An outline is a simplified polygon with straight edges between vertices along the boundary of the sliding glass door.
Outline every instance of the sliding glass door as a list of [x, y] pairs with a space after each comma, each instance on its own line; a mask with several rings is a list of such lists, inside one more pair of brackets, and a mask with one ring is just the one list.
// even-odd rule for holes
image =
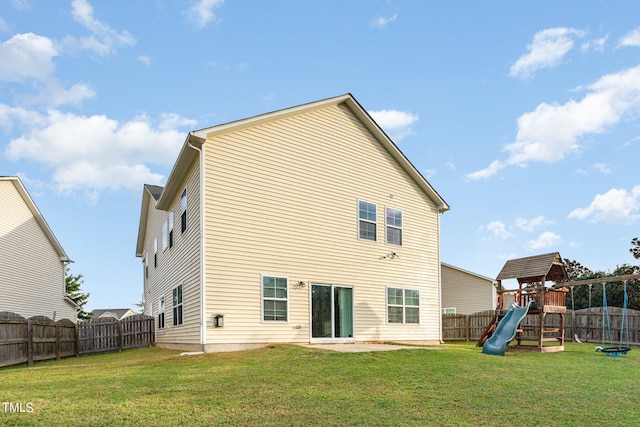
[[311, 313], [312, 339], [316, 340], [347, 341], [353, 341], [353, 289], [349, 287], [330, 285], [311, 284]]

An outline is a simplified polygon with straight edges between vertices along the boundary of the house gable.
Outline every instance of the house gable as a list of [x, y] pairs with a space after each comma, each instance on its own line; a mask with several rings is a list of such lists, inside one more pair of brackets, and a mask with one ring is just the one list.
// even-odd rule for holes
[[3, 219], [0, 223], [0, 287], [3, 296], [0, 300], [0, 311], [11, 311], [26, 317], [41, 315], [57, 320], [65, 318], [75, 321], [77, 306], [65, 296], [65, 263], [71, 261], [63, 249], [19, 179], [15, 177], [0, 177], [0, 215]]

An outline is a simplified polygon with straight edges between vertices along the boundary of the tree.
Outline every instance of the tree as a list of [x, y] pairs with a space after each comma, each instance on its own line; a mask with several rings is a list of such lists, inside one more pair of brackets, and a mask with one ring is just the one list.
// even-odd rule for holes
[[88, 301], [90, 294], [82, 292], [81, 285], [83, 284], [82, 275], [80, 274], [74, 276], [70, 272], [68, 267], [65, 272], [66, 273], [65, 280], [65, 290], [66, 296], [79, 306], [77, 315], [78, 319], [83, 320], [91, 319], [91, 314], [85, 311], [84, 312], [84, 307]]
[[578, 261], [565, 258], [563, 261], [564, 265], [569, 281], [585, 279], [589, 276], [593, 275], [593, 271], [579, 263]]
[[636, 259], [640, 259], [640, 239], [638, 238], [633, 238], [631, 242], [632, 247], [629, 250]]
[[142, 300], [139, 302], [134, 304], [138, 309], [137, 314], [144, 314], [144, 310], [145, 306], [144, 300]]

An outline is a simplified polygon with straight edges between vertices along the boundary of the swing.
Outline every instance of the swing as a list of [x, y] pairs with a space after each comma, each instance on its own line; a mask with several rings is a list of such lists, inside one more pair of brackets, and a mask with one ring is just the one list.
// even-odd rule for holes
[[[624, 283], [624, 292], [623, 309], [620, 330], [620, 340], [618, 346], [614, 346], [611, 331], [610, 319], [608, 313], [608, 309], [605, 284], [603, 282], [603, 302], [602, 325], [602, 346], [596, 347], [596, 351], [605, 353], [607, 356], [612, 357], [624, 356], [632, 349], [628, 346], [623, 346], [623, 334], [626, 332], [627, 343], [629, 338], [627, 313], [628, 297], [626, 280]], [[606, 317], [606, 322], [609, 338], [609, 347], [605, 347], [605, 315]]]
[[[588, 342], [590, 338], [591, 334], [592, 325], [591, 314], [591, 304], [592, 286], [593, 285], [589, 284], [589, 298], [588, 296], [589, 306], [588, 315], [587, 319], [589, 323], [588, 328], [588, 332], [586, 337], [584, 340], [580, 340], [577, 334], [578, 333], [574, 333], [574, 341], [578, 343]], [[575, 311], [574, 294], [573, 290], [575, 286], [570, 286], [571, 293], [572, 309], [573, 313], [572, 318], [573, 326], [574, 331], [575, 329]]]

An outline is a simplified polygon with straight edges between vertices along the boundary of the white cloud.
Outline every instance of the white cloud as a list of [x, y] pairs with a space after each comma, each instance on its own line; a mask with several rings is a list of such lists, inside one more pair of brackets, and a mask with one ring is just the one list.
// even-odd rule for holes
[[609, 167], [604, 163], [597, 163], [592, 166], [601, 173], [601, 174], [606, 175], [610, 174], [612, 171], [610, 167]]
[[419, 115], [396, 110], [381, 110], [379, 111], [370, 111], [368, 112], [371, 116], [389, 135], [393, 140], [397, 142], [413, 134], [413, 124], [419, 120]]
[[510, 76], [525, 78], [530, 77], [536, 70], [544, 68], [552, 68], [558, 65], [562, 59], [574, 46], [573, 37], [579, 38], [585, 35], [584, 31], [570, 28], [559, 27], [542, 30], [538, 32], [534, 35], [532, 43], [527, 46], [529, 52], [518, 59], [513, 65], [510, 70]]
[[603, 76], [596, 82], [588, 87], [589, 92], [579, 101], [571, 100], [563, 104], [553, 104], [541, 103], [534, 111], [521, 115], [517, 121], [518, 128], [516, 141], [505, 146], [503, 150], [510, 154], [506, 161], [495, 161], [487, 168], [468, 174], [468, 178], [474, 180], [490, 177], [509, 165], [517, 165], [524, 166], [529, 162], [535, 161], [551, 163], [563, 160], [567, 154], [581, 150], [579, 141], [584, 135], [602, 133], [610, 126], [617, 123], [626, 115], [640, 112], [640, 65], [617, 73]]
[[10, 29], [8, 25], [3, 19], [4, 18], [0, 17], [0, 32], [8, 32]]
[[138, 57], [138, 61], [139, 61], [145, 65], [147, 65], [147, 66], [151, 64], [151, 59], [149, 56], [145, 55], [139, 55]]
[[187, 18], [199, 28], [205, 27], [210, 22], [217, 23], [221, 21], [213, 12], [214, 7], [219, 7], [223, 4], [224, 0], [198, 0], [186, 11]]
[[584, 54], [589, 51], [594, 50], [598, 52], [603, 52], [607, 41], [609, 36], [607, 34], [606, 36], [596, 39], [589, 40], [581, 45], [581, 50]]
[[0, 127], [8, 131], [12, 130], [15, 124], [23, 126], [26, 125], [36, 126], [42, 124], [42, 116], [37, 112], [20, 107], [14, 107], [4, 104], [0, 104]]
[[636, 47], [640, 47], [640, 28], [636, 28], [628, 33], [623, 37], [619, 40], [618, 47], [629, 47], [631, 46]]
[[561, 237], [555, 233], [547, 231], [539, 235], [537, 239], [529, 241], [528, 244], [530, 250], [536, 250], [546, 248], [553, 247], [557, 245], [561, 242]]
[[11, 0], [12, 5], [13, 3], [14, 8], [21, 10], [26, 10], [30, 8], [31, 6], [28, 0]]
[[589, 206], [585, 208], [578, 208], [573, 210], [568, 216], [569, 219], [577, 219], [588, 220], [593, 223], [603, 222], [612, 223], [633, 223], [640, 217], [639, 213], [640, 209], [640, 185], [636, 185], [630, 192], [625, 189], [618, 189], [614, 188], [603, 194], [597, 194]]
[[173, 162], [184, 140], [184, 133], [172, 127], [174, 125], [194, 125], [196, 122], [171, 114], [163, 115], [157, 124], [145, 116], [137, 117], [127, 122], [121, 123], [102, 115], [86, 117], [52, 110], [47, 115], [40, 118], [39, 124], [22, 136], [11, 141], [6, 148], [6, 155], [10, 160], [26, 159], [34, 161], [53, 169], [53, 178], [58, 191], [115, 189], [122, 188], [138, 190], [144, 183], [161, 183], [162, 176], [149, 170], [148, 164], [169, 165]]
[[87, 37], [81, 37], [78, 41], [73, 37], [69, 36], [64, 40], [66, 44], [76, 44], [82, 49], [90, 50], [100, 55], [105, 56], [115, 52], [115, 48], [121, 46], [132, 46], [136, 44], [135, 38], [125, 30], [118, 32], [106, 24], [94, 18], [93, 13], [93, 7], [89, 4], [87, 0], [73, 0], [72, 5], [72, 14], [75, 20], [91, 31], [91, 36]]
[[554, 222], [545, 218], [545, 216], [539, 216], [530, 219], [520, 218], [516, 218], [515, 225], [519, 228], [525, 231], [530, 232], [534, 231], [534, 229], [544, 226], [554, 224]]
[[40, 80], [48, 78], [55, 68], [53, 59], [58, 53], [52, 41], [48, 38], [31, 33], [17, 34], [10, 39], [0, 44], [0, 80], [15, 81], [21, 81], [27, 78], [34, 78]]
[[493, 221], [485, 226], [480, 227], [481, 231], [486, 231], [490, 233], [493, 237], [498, 239], [505, 240], [514, 236], [514, 234], [508, 231], [504, 223], [500, 221]]
[[396, 21], [397, 19], [397, 13], [394, 14], [394, 15], [387, 17], [378, 16], [371, 20], [370, 24], [370, 28], [375, 28], [380, 29], [385, 28], [388, 24]]

